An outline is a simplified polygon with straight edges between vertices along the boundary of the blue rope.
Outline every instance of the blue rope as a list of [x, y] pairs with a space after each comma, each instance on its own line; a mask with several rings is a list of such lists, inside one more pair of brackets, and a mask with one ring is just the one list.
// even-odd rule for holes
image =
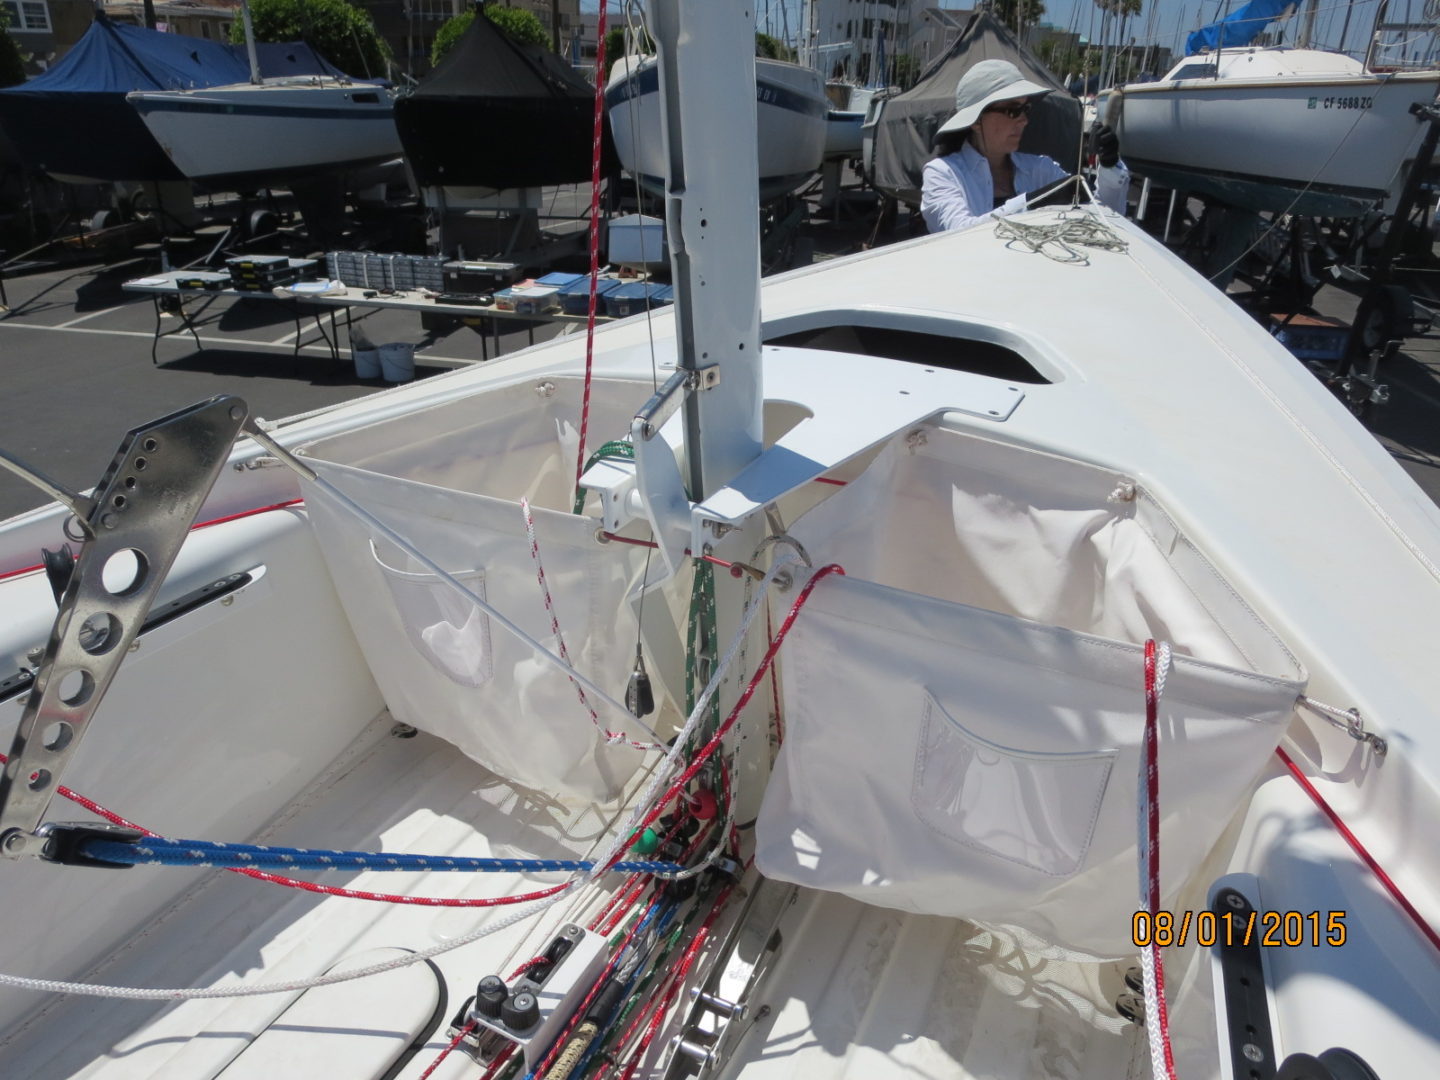
[[[375, 853], [253, 845], [146, 837], [135, 843], [90, 838], [82, 844], [83, 853], [104, 862], [132, 865], [148, 864], [293, 870], [302, 869], [355, 869], [404, 871], [513, 872], [571, 872], [592, 870], [594, 862], [582, 860], [471, 858], [379, 852]], [[685, 869], [677, 863], [655, 861], [625, 861], [612, 866], [611, 871], [670, 875]]]

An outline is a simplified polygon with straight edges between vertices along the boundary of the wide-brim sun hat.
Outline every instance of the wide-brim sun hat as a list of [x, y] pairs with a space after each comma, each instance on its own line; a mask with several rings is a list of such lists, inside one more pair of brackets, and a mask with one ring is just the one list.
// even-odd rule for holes
[[956, 111], [935, 133], [940, 134], [970, 128], [977, 122], [985, 108], [1000, 101], [1043, 96], [1053, 92], [1053, 88], [1040, 85], [1025, 78], [1019, 69], [1009, 61], [995, 59], [978, 62], [965, 72], [957, 85], [955, 97]]

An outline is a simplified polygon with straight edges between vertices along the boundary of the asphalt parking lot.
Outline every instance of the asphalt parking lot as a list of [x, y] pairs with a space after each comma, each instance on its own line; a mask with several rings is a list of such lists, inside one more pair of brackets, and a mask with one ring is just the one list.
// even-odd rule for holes
[[[241, 395], [259, 416], [277, 420], [385, 389], [382, 379], [357, 379], [351, 362], [344, 317], [337, 318], [338, 360], [329, 343], [330, 320], [303, 319], [297, 345], [296, 324], [288, 305], [269, 300], [223, 296], [190, 298], [186, 306], [200, 343], [176, 314], [162, 313], [157, 318], [162, 337], [156, 340], [157, 312], [151, 297], [122, 291], [121, 284], [154, 268], [138, 258], [106, 265], [73, 268], [5, 279], [9, 311], [0, 313], [0, 446], [65, 486], [82, 491], [97, 483], [126, 431], [143, 422], [222, 392]], [[408, 342], [416, 345], [415, 375], [422, 378], [496, 354], [488, 325], [425, 331], [416, 312], [353, 310], [352, 321], [373, 343]], [[44, 494], [8, 471], [0, 468], [0, 521], [49, 501]], [[525, 324], [501, 323], [500, 353], [524, 348], [531, 340]], [[560, 332], [556, 324], [537, 324], [532, 329], [536, 342]]]
[[[82, 491], [96, 484], [125, 432], [140, 423], [222, 392], [244, 396], [258, 416], [277, 420], [382, 390], [387, 383], [355, 376], [343, 316], [337, 320], [336, 349], [332, 351], [330, 321], [303, 320], [298, 333], [288, 304], [229, 296], [193, 298], [187, 302], [195, 337], [176, 314], [158, 313], [150, 296], [123, 291], [121, 283], [154, 271], [153, 263], [134, 258], [105, 264], [54, 270], [4, 280], [10, 310], [0, 312], [0, 446], [66, 486]], [[1390, 387], [1390, 400], [1366, 418], [1367, 426], [1432, 499], [1440, 504], [1440, 331], [1409, 339], [1379, 375]], [[415, 376], [421, 378], [497, 355], [488, 324], [426, 331], [416, 313], [354, 309], [352, 318], [372, 343], [409, 342], [416, 345]], [[0, 468], [0, 521], [49, 501], [44, 494]], [[560, 325], [500, 323], [499, 353], [511, 352], [559, 333]], [[1316, 298], [1319, 311], [1349, 321], [1357, 304], [1355, 294], [1327, 285]], [[858, 233], [852, 228], [816, 245], [819, 259], [856, 249]]]

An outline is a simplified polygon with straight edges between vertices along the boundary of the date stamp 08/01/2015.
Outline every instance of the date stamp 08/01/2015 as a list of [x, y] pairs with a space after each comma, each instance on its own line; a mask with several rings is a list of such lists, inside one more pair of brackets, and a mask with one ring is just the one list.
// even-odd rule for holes
[[1136, 948], [1182, 946], [1190, 942], [1206, 947], [1217, 944], [1249, 946], [1252, 942], [1264, 947], [1343, 946], [1347, 940], [1346, 911], [1272, 911], [1240, 913], [1203, 911], [1158, 912], [1152, 917], [1148, 911], [1135, 911], [1132, 921], [1132, 942]]

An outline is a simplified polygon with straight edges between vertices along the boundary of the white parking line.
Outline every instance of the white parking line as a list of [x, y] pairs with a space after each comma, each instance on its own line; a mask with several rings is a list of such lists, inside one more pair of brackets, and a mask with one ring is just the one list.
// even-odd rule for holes
[[53, 328], [58, 329], [66, 329], [93, 318], [123, 309], [120, 307], [112, 307], [95, 311], [90, 313], [57, 325]]

